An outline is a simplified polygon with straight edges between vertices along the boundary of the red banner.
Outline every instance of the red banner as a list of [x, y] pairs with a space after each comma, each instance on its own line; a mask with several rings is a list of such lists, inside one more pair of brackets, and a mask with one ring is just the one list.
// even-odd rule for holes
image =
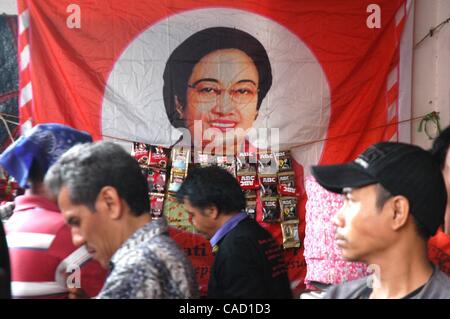
[[[398, 138], [400, 72], [402, 57], [400, 43], [410, 3], [406, 0], [329, 0], [315, 1], [299, 0], [259, 1], [203, 0], [157, 1], [147, 0], [123, 2], [119, 0], [98, 1], [80, 0], [75, 4], [70, 0], [47, 1], [19, 0], [19, 49], [21, 53], [20, 84], [21, 88], [20, 113], [22, 123], [60, 122], [90, 132], [95, 138], [169, 146], [179, 141], [183, 127], [195, 137], [195, 120], [200, 120], [200, 132], [213, 128], [223, 132], [240, 128], [245, 139], [254, 132], [252, 145], [291, 150], [299, 200], [300, 239], [304, 233], [304, 206], [303, 175], [309, 175], [309, 165], [343, 162], [352, 159], [370, 144], [378, 141]], [[225, 58], [211, 53], [201, 59], [207, 66], [218, 62], [216, 71], [191, 65], [188, 73], [184, 72], [183, 56], [193, 59], [197, 51], [209, 45], [220, 45], [228, 40], [227, 33], [242, 33], [244, 40], [232, 45], [221, 48], [222, 53], [231, 53]], [[302, 247], [285, 250], [293, 288], [297, 292], [302, 289], [306, 270]], [[245, 73], [245, 79], [237, 84], [221, 87], [217, 81], [193, 81], [185, 83], [184, 94], [174, 91], [182, 78], [188, 82], [206, 70], [224, 77]], [[234, 70], [243, 52], [255, 62], [244, 71]], [[219, 101], [224, 104], [216, 105], [218, 117], [203, 110], [205, 103]], [[282, 243], [280, 225], [263, 224]], [[245, 105], [234, 115], [226, 115], [228, 105]], [[259, 205], [256, 219], [261, 222], [261, 209]], [[250, 49], [240, 47], [243, 43], [257, 47]], [[198, 45], [189, 47], [185, 45], [191, 40]], [[251, 52], [259, 52], [256, 61]]]

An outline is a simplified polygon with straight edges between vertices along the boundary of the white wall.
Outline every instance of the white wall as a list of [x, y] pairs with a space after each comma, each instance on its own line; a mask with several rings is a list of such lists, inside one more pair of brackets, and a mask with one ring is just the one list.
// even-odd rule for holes
[[[441, 119], [441, 127], [444, 128], [450, 124], [450, 23], [447, 23], [430, 38], [425, 39], [421, 44], [414, 49], [413, 54], [413, 73], [412, 96], [412, 114], [413, 118], [421, 116], [433, 111], [439, 112]], [[443, 21], [450, 17], [450, 1], [446, 0], [415, 0], [414, 40], [415, 45], [433, 28]], [[432, 141], [428, 139], [425, 133], [419, 133], [417, 130], [420, 120], [415, 120], [412, 124], [412, 142], [423, 147], [427, 148], [431, 146]], [[434, 126], [430, 125], [430, 130]]]
[[0, 14], [6, 13], [7, 14], [12, 15], [17, 14], [17, 1], [15, 0], [0, 0]]

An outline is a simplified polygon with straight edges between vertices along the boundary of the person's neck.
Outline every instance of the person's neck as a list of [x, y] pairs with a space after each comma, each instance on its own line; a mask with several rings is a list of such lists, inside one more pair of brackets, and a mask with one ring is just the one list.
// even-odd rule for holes
[[235, 214], [219, 214], [208, 234], [210, 235], [206, 238], [210, 239], [214, 237], [217, 233], [224, 225], [227, 222], [237, 214], [238, 213], [233, 213]]
[[240, 212], [235, 212], [237, 213], [227, 214], [220, 214], [219, 217], [219, 221], [217, 230], [219, 229], [232, 218], [238, 214]]
[[30, 188], [26, 189], [24, 195], [43, 196], [41, 197], [49, 198], [48, 194], [45, 187], [44, 188], [44, 184], [40, 182], [35, 182], [31, 183], [30, 181]]
[[374, 257], [369, 261], [369, 265], [375, 265], [374, 270], [373, 290], [370, 296], [371, 299], [397, 299], [402, 298], [427, 283], [433, 272], [433, 268], [427, 258], [426, 244], [423, 240], [417, 239], [412, 242], [401, 242], [382, 253], [382, 256]]
[[448, 235], [450, 235], [450, 198], [447, 203], [447, 207], [445, 217], [444, 227], [443, 231]]
[[126, 221], [123, 225], [121, 233], [122, 233], [121, 240], [122, 238], [122, 243], [124, 242], [130, 237], [139, 229], [149, 222], [151, 221], [151, 215], [146, 213], [139, 216], [135, 216], [130, 212], [128, 212], [127, 215]]

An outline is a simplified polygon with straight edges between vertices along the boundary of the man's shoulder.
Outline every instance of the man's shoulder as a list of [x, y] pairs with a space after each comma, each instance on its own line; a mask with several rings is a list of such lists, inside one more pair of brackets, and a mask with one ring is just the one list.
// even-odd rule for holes
[[179, 262], [178, 263], [183, 264], [187, 262], [188, 260], [184, 253], [176, 243], [175, 241], [168, 236], [160, 234], [130, 247], [122, 247], [119, 253], [113, 258], [114, 263], [121, 266], [119, 267], [124, 270], [128, 269], [143, 270], [147, 271], [156, 267], [163, 267], [162, 264]]
[[229, 255], [239, 256], [247, 258], [253, 258], [260, 255], [262, 251], [266, 251], [269, 249], [275, 249], [278, 244], [270, 233], [261, 226], [255, 221], [251, 219], [246, 219], [242, 221], [221, 240], [219, 244], [219, 249], [216, 255], [216, 258], [222, 256], [231, 256]]
[[429, 299], [450, 299], [450, 278], [443, 272], [436, 268], [434, 273], [430, 281], [426, 285], [422, 291], [416, 298]]
[[257, 222], [250, 218], [245, 218], [236, 225], [236, 227], [230, 231], [227, 237], [234, 238], [244, 237], [253, 238], [260, 238], [258, 237], [267, 238], [272, 237], [272, 235]]
[[354, 299], [359, 297], [365, 289], [368, 289], [369, 277], [365, 277], [358, 279], [342, 283], [343, 284], [334, 285], [327, 289], [324, 299]]

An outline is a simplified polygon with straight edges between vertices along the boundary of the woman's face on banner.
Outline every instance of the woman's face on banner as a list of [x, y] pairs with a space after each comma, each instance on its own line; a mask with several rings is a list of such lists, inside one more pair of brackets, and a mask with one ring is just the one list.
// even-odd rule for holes
[[[187, 98], [187, 104], [185, 110], [178, 110], [184, 119], [193, 139], [203, 138], [202, 145], [204, 146], [213, 141], [215, 137], [210, 138], [211, 132], [222, 133], [223, 141], [232, 139], [232, 145], [241, 145], [244, 141], [246, 133], [252, 126], [257, 114], [257, 109], [259, 82], [259, 77], [257, 69], [252, 59], [243, 51], [236, 49], [220, 49], [212, 52], [202, 58], [195, 66], [188, 81]], [[201, 125], [202, 133], [200, 137], [195, 135], [194, 124], [197, 119], [197, 126]], [[216, 129], [208, 132], [210, 128]]]

